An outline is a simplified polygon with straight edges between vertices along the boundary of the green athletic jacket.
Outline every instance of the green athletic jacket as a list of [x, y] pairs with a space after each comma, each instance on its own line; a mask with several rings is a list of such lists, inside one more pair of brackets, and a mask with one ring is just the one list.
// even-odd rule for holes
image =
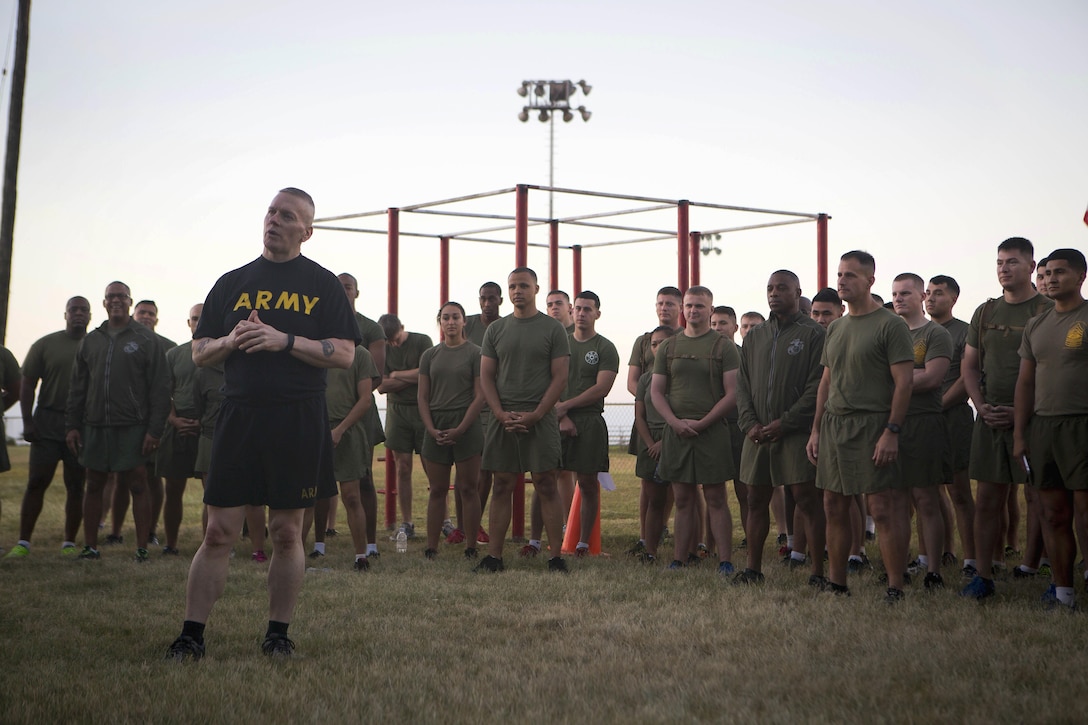
[[87, 425], [97, 427], [147, 425], [149, 435], [161, 438], [170, 406], [169, 378], [162, 344], [154, 333], [130, 318], [129, 325], [112, 338], [106, 330], [108, 321], [86, 335], [79, 346], [73, 366], [65, 417], [67, 430], [78, 430]]
[[820, 361], [826, 333], [823, 327], [799, 311], [793, 318], [782, 324], [775, 314], [766, 322], [750, 330], [742, 346], [737, 382], [738, 425], [744, 433], [757, 424], [765, 425], [780, 418], [783, 432], [810, 431], [815, 412], [817, 391], [823, 371]]

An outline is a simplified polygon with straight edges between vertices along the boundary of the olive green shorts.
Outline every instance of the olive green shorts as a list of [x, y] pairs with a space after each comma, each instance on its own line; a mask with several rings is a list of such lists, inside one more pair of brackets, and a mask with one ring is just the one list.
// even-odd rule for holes
[[[648, 452], [648, 448], [642, 442], [640, 437], [637, 442], [637, 448], [635, 472], [638, 477], [644, 480], [653, 481], [655, 473], [658, 469], [659, 461], [651, 457]], [[662, 440], [663, 429], [650, 426], [651, 438], [656, 442]]]
[[425, 432], [422, 420], [417, 406], [390, 402], [386, 414], [385, 437], [386, 448], [392, 451], [402, 453], [421, 453]]
[[[370, 461], [369, 454], [371, 450], [367, 440], [364, 421], [360, 420], [345, 431], [339, 442], [333, 449], [333, 468], [335, 480], [339, 482], [360, 480], [368, 475], [370, 471]], [[340, 421], [330, 421], [330, 430], [340, 423]]]
[[362, 421], [367, 438], [368, 445], [371, 449], [386, 440], [385, 434], [377, 408], [374, 394], [372, 392], [371, 397], [371, 405], [364, 414]]
[[[478, 417], [471, 425], [463, 437], [453, 445], [447, 446], [440, 445], [429, 434], [425, 434], [421, 457], [429, 461], [445, 465], [451, 465], [459, 461], [463, 461], [481, 454], [483, 449], [483, 429]], [[432, 411], [431, 416], [436, 428], [440, 430], [455, 428], [463, 421], [467, 409], [449, 411]]]
[[886, 412], [853, 414], [844, 416], [838, 416], [825, 412], [821, 426], [819, 442], [816, 484], [818, 488], [845, 495], [867, 494], [904, 487], [898, 462], [878, 468], [873, 461], [875, 447], [884, 430], [888, 417]]
[[533, 472], [545, 472], [559, 469], [561, 464], [561, 444], [556, 414], [552, 409], [526, 433], [508, 433], [494, 416], [485, 433], [482, 468], [487, 471], [516, 473]]
[[943, 469], [945, 483], [951, 483], [954, 474], [968, 469], [970, 461], [971, 445], [974, 422], [973, 410], [966, 402], [945, 410], [943, 414], [945, 418], [948, 434], [948, 444], [946, 448]]
[[213, 439], [202, 434], [199, 440], [196, 460], [195, 465], [195, 471], [202, 476], [208, 472], [211, 461], [211, 455]]
[[83, 448], [80, 455], [80, 462], [86, 469], [99, 472], [126, 472], [145, 465], [147, 457], [142, 454], [142, 448], [147, 429], [147, 425], [133, 425], [129, 426], [107, 426], [103, 427], [87, 426], [83, 429], [82, 438]]
[[168, 424], [160, 441], [155, 460], [155, 470], [157, 475], [170, 479], [190, 478], [195, 476], [195, 466], [200, 434], [181, 436], [172, 426]]
[[979, 416], [974, 422], [969, 469], [969, 475], [973, 480], [999, 484], [1027, 483], [1028, 478], [1019, 461], [1015, 460], [1012, 454], [1013, 448], [1013, 429], [992, 429]]
[[609, 471], [608, 438], [608, 430], [602, 415], [597, 413], [575, 413], [569, 417], [577, 429], [577, 436], [561, 436], [562, 450], [561, 469], [578, 473], [590, 474]]
[[945, 418], [943, 413], [929, 413], [907, 416], [902, 426], [899, 447], [899, 463], [904, 484], [913, 488], [934, 486], [944, 483], [944, 464], [949, 443]]
[[756, 443], [745, 437], [741, 459], [740, 472], [741, 479], [745, 484], [753, 486], [782, 486], [814, 481], [816, 476], [816, 469], [807, 458], [806, 447], [810, 435], [803, 431], [793, 431], [782, 436], [779, 441], [760, 443]]
[[737, 476], [743, 483], [744, 479], [741, 470], [740, 463], [742, 456], [744, 441], [746, 437], [743, 431], [740, 430], [737, 420], [727, 418], [726, 423], [729, 430], [731, 451]]
[[1088, 416], [1082, 415], [1065, 416], [1034, 416], [1029, 433], [1029, 461], [1032, 468], [1032, 484], [1041, 488], [1063, 487], [1069, 490], [1078, 491], [1088, 489]]
[[661, 478], [672, 483], [706, 484], [711, 485], [721, 484], [734, 478], [735, 472], [732, 455], [729, 429], [723, 420], [718, 420], [694, 438], [681, 438], [668, 426], [664, 427], [659, 474]]

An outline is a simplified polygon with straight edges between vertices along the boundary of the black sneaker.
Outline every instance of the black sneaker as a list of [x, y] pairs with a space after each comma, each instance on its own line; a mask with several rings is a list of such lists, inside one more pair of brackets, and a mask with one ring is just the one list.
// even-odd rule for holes
[[679, 560], [674, 560], [665, 568], [668, 570], [679, 570], [685, 568], [685, 563]]
[[857, 559], [852, 558], [848, 560], [848, 573], [860, 573], [872, 568], [871, 564], [866, 556], [862, 556], [861, 558]]
[[557, 556], [558, 557], [553, 557], [548, 560], [548, 571], [560, 573], [570, 573], [565, 560]]
[[803, 568], [807, 568], [809, 564], [807, 555], [804, 559], [799, 559], [793, 558], [792, 553], [786, 564], [788, 569], [792, 571], [793, 570]]
[[737, 549], [742, 549], [742, 550], [747, 548], [747, 540], [746, 538], [742, 538], [738, 545]]
[[747, 568], [735, 576], [731, 582], [735, 585], [748, 585], [763, 584], [765, 580], [765, 576], [761, 572]]
[[159, 546], [161, 543], [154, 531], [149, 535], [148, 544], [151, 546]]
[[294, 645], [293, 641], [285, 635], [281, 634], [267, 634], [261, 646], [262, 652], [266, 655], [273, 658], [289, 658], [293, 655]]
[[427, 548], [429, 549], [425, 549], [424, 554], [425, 558], [429, 560], [434, 560], [437, 558], [438, 552], [434, 549]]
[[643, 552], [639, 557], [639, 562], [643, 564], [651, 564], [656, 563], [656, 557], [648, 552]]
[[84, 546], [81, 552], [78, 556], [79, 559], [86, 560], [95, 560], [100, 559], [100, 551], [90, 546]]
[[828, 588], [829, 582], [823, 575], [811, 574], [808, 581], [808, 586], [815, 588], [819, 591], [823, 591]]
[[954, 553], [950, 552], [945, 552], [942, 556], [942, 566], [955, 566], [958, 564], [958, 560]]
[[788, 540], [787, 535], [788, 534], [782, 533], [777, 535], [776, 544], [781, 547], [786, 545]]
[[312, 559], [318, 559], [324, 557], [325, 555], [322, 551], [316, 550], [311, 551], [308, 557]]
[[1036, 577], [1037, 572], [1032, 572], [1024, 570], [1023, 565], [1019, 565], [1013, 569], [1013, 575], [1015, 579], [1027, 579]]
[[902, 601], [904, 597], [904, 592], [900, 589], [889, 587], [886, 591], [884, 602], [889, 605], [895, 605]]
[[163, 546], [162, 551], [162, 555], [167, 556], [179, 556], [180, 554], [179, 550], [176, 548], [168, 546]]
[[686, 563], [689, 566], [697, 565], [702, 559], [700, 556], [694, 553], [689, 553]]
[[171, 644], [164, 658], [166, 660], [181, 663], [190, 658], [194, 661], [200, 660], [205, 655], [205, 648], [204, 644], [187, 635], [181, 635]]
[[464, 559], [474, 560], [478, 557], [478, 553], [476, 548], [468, 547], [464, 550]]
[[832, 593], [837, 596], [851, 597], [851, 593], [847, 585], [841, 585], [828, 581], [827, 585], [824, 590]]
[[365, 572], [369, 570], [369, 562], [366, 557], [355, 559], [354, 566], [355, 571]]
[[123, 535], [115, 535], [111, 534], [106, 537], [104, 544], [109, 545], [118, 545], [123, 544]]
[[944, 588], [944, 580], [940, 573], [934, 572], [928, 572], [925, 576], [923, 581], [925, 589], [931, 591]]
[[325, 532], [326, 537], [333, 537], [338, 536], [338, 530], [331, 528], [327, 528]]
[[366, 557], [368, 559], [376, 559], [380, 558], [380, 552], [377, 550], [367, 552]]
[[504, 571], [504, 565], [502, 559], [489, 555], [482, 558], [473, 570], [474, 573], [496, 573]]
[[963, 578], [968, 579], [972, 579], [978, 576], [978, 570], [974, 565], [970, 564], [966, 564], [961, 571]]
[[629, 556], [638, 556], [645, 552], [645, 542], [642, 540], [638, 540], [637, 542], [625, 551], [625, 554]]

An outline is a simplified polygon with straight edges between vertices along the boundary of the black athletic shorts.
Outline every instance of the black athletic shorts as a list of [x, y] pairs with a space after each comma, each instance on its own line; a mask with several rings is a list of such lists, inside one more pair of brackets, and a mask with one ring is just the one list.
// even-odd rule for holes
[[318, 498], [325, 498], [337, 494], [333, 466], [333, 450], [326, 409], [325, 396], [303, 400], [265, 405], [250, 405], [224, 399], [221, 405], [213, 439], [211, 461], [206, 479], [204, 503], [219, 507], [235, 507], [245, 505], [266, 505], [273, 509], [310, 508]]

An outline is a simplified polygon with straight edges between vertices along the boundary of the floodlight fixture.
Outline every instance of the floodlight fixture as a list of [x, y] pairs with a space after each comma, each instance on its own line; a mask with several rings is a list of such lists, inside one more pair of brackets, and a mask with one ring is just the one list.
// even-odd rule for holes
[[573, 120], [573, 115], [569, 109], [564, 109], [562, 117], [564, 122], [568, 123]]
[[528, 95], [528, 86], [531, 85], [527, 82], [523, 82], [517, 90], [518, 95], [524, 98]]
[[577, 108], [584, 122], [588, 122], [592, 116], [592, 112], [586, 109], [585, 106], [580, 106]]
[[576, 84], [581, 88], [583, 94], [588, 96], [593, 87], [583, 79]]
[[541, 110], [538, 117], [539, 121], [543, 122], [547, 122], [549, 119], [549, 114], [547, 110]]
[[544, 83], [542, 82], [537, 82], [534, 89], [535, 96], [544, 96], [545, 92]]
[[522, 122], [527, 122], [529, 119], [528, 107], [523, 107], [522, 111], [518, 115], [518, 119]]

